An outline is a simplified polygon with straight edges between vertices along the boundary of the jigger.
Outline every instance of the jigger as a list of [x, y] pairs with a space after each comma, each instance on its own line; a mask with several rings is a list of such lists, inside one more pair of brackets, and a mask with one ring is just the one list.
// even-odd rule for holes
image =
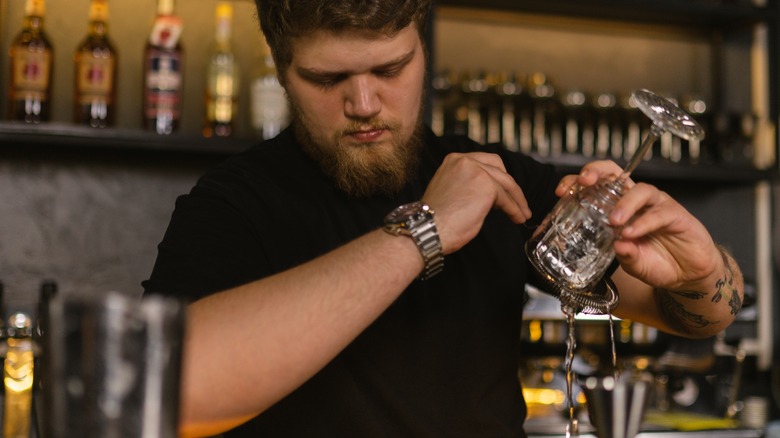
[[600, 377], [586, 377], [583, 388], [587, 402], [587, 407], [591, 423], [596, 430], [597, 438], [634, 438], [639, 432], [647, 401], [649, 382], [643, 378], [635, 379], [629, 376], [624, 375], [616, 379], [612, 376]]

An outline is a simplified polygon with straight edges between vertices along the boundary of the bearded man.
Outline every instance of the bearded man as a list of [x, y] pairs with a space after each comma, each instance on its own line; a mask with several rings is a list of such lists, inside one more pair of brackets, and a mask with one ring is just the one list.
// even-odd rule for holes
[[[182, 436], [271, 437], [524, 436], [525, 407], [517, 375], [524, 289], [531, 269], [522, 249], [535, 227], [573, 183], [588, 185], [621, 172], [614, 162], [593, 162], [577, 174], [560, 179], [553, 168], [501, 147], [476, 144], [463, 137], [437, 138], [422, 121], [427, 53], [425, 38], [430, 0], [256, 0], [261, 23], [292, 108], [292, 125], [278, 136], [230, 158], [201, 178], [190, 193], [179, 198], [145, 291], [189, 299], [182, 383]], [[741, 274], [734, 260], [718, 248], [703, 225], [678, 203], [653, 186], [633, 183], [609, 219], [622, 233], [614, 246], [620, 266], [612, 277], [622, 296], [615, 314], [687, 337], [711, 336], [731, 324], [736, 312], [728, 301], [711, 299], [724, 291], [741, 303]], [[721, 290], [726, 279], [733, 289]]]

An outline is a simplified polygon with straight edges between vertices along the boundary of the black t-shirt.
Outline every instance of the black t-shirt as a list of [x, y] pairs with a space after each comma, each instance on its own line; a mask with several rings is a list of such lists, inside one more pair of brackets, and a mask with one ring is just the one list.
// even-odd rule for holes
[[337, 190], [300, 148], [289, 129], [277, 137], [230, 158], [203, 176], [189, 194], [179, 197], [150, 279], [143, 283], [146, 293], [162, 293], [192, 300], [291, 268], [329, 251], [382, 225], [383, 217], [396, 206], [421, 199], [426, 186], [447, 153], [481, 150], [500, 154], [508, 170], [522, 187], [534, 215], [531, 225], [515, 225], [501, 211], [490, 212], [479, 235], [458, 252], [446, 256], [444, 272], [427, 281], [414, 281], [406, 291], [338, 356], [300, 388], [251, 421], [225, 434], [226, 438], [343, 436], [347, 437], [450, 436], [522, 436], [525, 408], [518, 379], [518, 350], [524, 292], [530, 269], [522, 247], [533, 229], [557, 201], [553, 191], [559, 179], [551, 167], [497, 146], [482, 146], [461, 137], [438, 138], [428, 131], [419, 173], [397, 196], [354, 199]]

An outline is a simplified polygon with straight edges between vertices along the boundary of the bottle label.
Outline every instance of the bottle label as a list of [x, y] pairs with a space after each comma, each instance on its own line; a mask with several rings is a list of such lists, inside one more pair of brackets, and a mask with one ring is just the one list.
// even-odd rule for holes
[[174, 118], [179, 118], [179, 107], [182, 82], [182, 58], [180, 53], [151, 48], [148, 52], [146, 65], [145, 114], [148, 118], [154, 118], [161, 111], [172, 114]]
[[88, 103], [97, 98], [107, 101], [110, 100], [113, 88], [114, 62], [113, 58], [94, 58], [88, 55], [79, 55], [77, 59], [77, 84], [80, 103]]
[[47, 92], [50, 78], [51, 62], [52, 54], [50, 50], [35, 52], [29, 50], [25, 47], [11, 47], [12, 69], [12, 94], [11, 99], [15, 100], [19, 98], [30, 97], [40, 100], [48, 100]]
[[168, 49], [174, 48], [178, 43], [182, 32], [183, 26], [181, 19], [176, 16], [159, 16], [155, 21], [150, 36], [149, 41], [151, 45]]

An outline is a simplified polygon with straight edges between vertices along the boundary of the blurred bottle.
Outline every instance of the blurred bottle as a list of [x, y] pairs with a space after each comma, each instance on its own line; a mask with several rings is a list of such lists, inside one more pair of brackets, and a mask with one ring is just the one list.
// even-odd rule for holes
[[156, 17], [149, 37], [144, 48], [143, 63], [143, 120], [144, 128], [163, 135], [170, 134], [178, 130], [180, 122], [183, 86], [183, 50], [180, 39], [183, 26], [182, 20], [174, 14], [174, 0], [158, 0]]
[[481, 100], [481, 114], [483, 119], [485, 143], [500, 143], [502, 140], [502, 109], [503, 97], [500, 93], [500, 87], [506, 79], [501, 73], [491, 72], [487, 72], [482, 74], [487, 88]]
[[205, 98], [206, 114], [203, 135], [207, 137], [215, 136], [222, 137], [231, 136], [234, 130], [235, 119], [237, 114], [237, 101], [240, 81], [238, 64], [232, 48], [232, 26], [233, 8], [230, 2], [219, 2], [216, 8], [216, 26], [214, 46], [208, 68], [206, 93]]
[[259, 138], [264, 140], [272, 138], [278, 134], [289, 124], [290, 114], [289, 104], [284, 89], [277, 78], [277, 71], [270, 48], [261, 34], [260, 55], [260, 60], [257, 66], [257, 70], [251, 85], [252, 119], [252, 125]]
[[74, 119], [75, 123], [98, 128], [113, 126], [115, 118], [115, 109], [116, 83], [118, 55], [107, 34], [108, 6], [107, 0], [92, 0], [90, 5], [88, 34], [76, 50], [75, 59], [75, 92]]
[[563, 134], [561, 105], [556, 95], [556, 89], [546, 75], [542, 73], [534, 73], [529, 79], [529, 91], [533, 104], [532, 134], [533, 150], [541, 156], [560, 155], [563, 149]]
[[467, 110], [467, 134], [469, 138], [476, 142], [483, 144], [487, 142], [487, 113], [488, 111], [486, 103], [487, 93], [489, 89], [485, 73], [483, 72], [468, 72], [464, 74], [461, 84], [463, 94], [464, 104]]
[[32, 393], [34, 374], [34, 358], [32, 340], [32, 325], [30, 317], [23, 313], [15, 313], [8, 318], [8, 330], [7, 349], [4, 362], [4, 378], [5, 400], [3, 423], [3, 437], [12, 438], [31, 438], [32, 410]]
[[681, 102], [682, 108], [690, 114], [700, 125], [706, 134], [704, 140], [693, 140], [687, 141], [687, 158], [690, 163], [695, 164], [699, 164], [705, 161], [711, 161], [712, 157], [708, 156], [711, 149], [706, 145], [716, 137], [713, 132], [712, 109], [704, 97], [693, 94], [689, 94], [682, 97]]
[[[642, 113], [631, 93], [624, 93], [619, 96], [619, 105], [623, 120], [623, 158], [627, 160], [631, 158], [640, 145], [650, 127], [651, 122], [649, 118]], [[652, 156], [648, 154], [643, 158], [648, 159]]]
[[620, 113], [616, 96], [608, 92], [603, 92], [595, 95], [593, 99], [593, 105], [597, 114], [595, 156], [600, 159], [622, 157], [623, 151], [622, 125], [620, 119]]
[[10, 48], [10, 60], [11, 72], [9, 86], [10, 119], [30, 123], [38, 123], [50, 120], [53, 70], [53, 47], [44, 31], [45, 0], [27, 0], [25, 6], [25, 15], [23, 28], [13, 41]]
[[508, 150], [519, 151], [518, 124], [518, 109], [520, 97], [525, 91], [525, 87], [519, 79], [517, 73], [501, 73], [495, 88], [495, 93], [498, 97], [497, 103], [500, 107], [500, 140]]
[[469, 135], [469, 104], [468, 95], [464, 89], [464, 83], [467, 83], [470, 75], [468, 71], [462, 71], [452, 76], [453, 87], [451, 109], [449, 112], [451, 115], [451, 123], [449, 128], [447, 128], [447, 132], [453, 134], [467, 136]]
[[431, 128], [434, 133], [439, 136], [444, 135], [451, 124], [447, 119], [448, 115], [447, 113], [450, 108], [453, 95], [453, 90], [452, 83], [450, 79], [450, 71], [447, 69], [443, 69], [434, 74], [431, 83], [432, 90], [431, 103]]
[[586, 156], [592, 157], [594, 153], [595, 136], [594, 132], [595, 118], [590, 100], [588, 94], [580, 90], [571, 90], [562, 97], [564, 124], [564, 151], [569, 154], [580, 154]]

